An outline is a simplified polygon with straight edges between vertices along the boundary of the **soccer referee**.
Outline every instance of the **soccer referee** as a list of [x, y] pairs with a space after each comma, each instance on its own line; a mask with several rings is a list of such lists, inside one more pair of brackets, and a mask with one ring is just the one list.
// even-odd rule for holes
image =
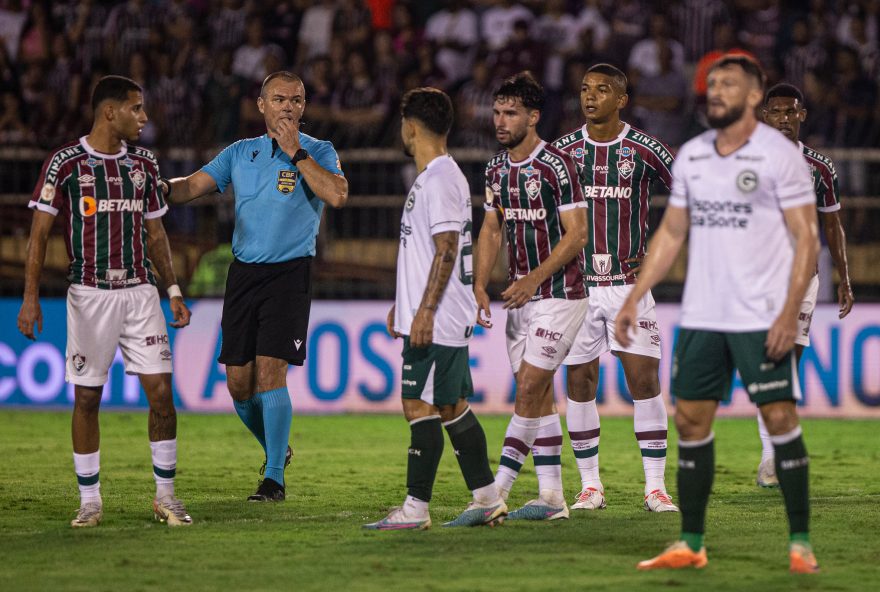
[[163, 180], [166, 198], [171, 204], [181, 204], [215, 191], [223, 191], [231, 182], [235, 195], [235, 227], [232, 246], [234, 260], [229, 269], [222, 318], [222, 347], [218, 361], [227, 366], [227, 383], [239, 417], [262, 445], [266, 455], [265, 476], [249, 501], [281, 501], [285, 499], [284, 469], [290, 459], [289, 440], [292, 410], [286, 383], [288, 364], [302, 365], [306, 355], [306, 338], [311, 300], [310, 276], [319, 224], [325, 203], [340, 209], [348, 198], [348, 186], [332, 143], [304, 135], [299, 129], [306, 102], [304, 86], [299, 76], [283, 70], [266, 76], [256, 105], [265, 118], [267, 133], [259, 137], [240, 140], [230, 145], [202, 169], [185, 178]]

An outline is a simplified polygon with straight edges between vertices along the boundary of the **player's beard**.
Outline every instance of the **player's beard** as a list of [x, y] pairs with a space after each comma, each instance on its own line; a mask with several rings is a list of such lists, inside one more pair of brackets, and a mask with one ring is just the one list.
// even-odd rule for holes
[[523, 130], [519, 135], [515, 134], [511, 131], [509, 134], [509, 139], [507, 143], [499, 141], [499, 144], [508, 150], [514, 148], [523, 142], [527, 134], [527, 130]]
[[746, 104], [729, 107], [726, 112], [718, 116], [711, 116], [707, 111], [707, 120], [711, 128], [716, 129], [722, 129], [727, 127], [740, 120], [745, 112]]

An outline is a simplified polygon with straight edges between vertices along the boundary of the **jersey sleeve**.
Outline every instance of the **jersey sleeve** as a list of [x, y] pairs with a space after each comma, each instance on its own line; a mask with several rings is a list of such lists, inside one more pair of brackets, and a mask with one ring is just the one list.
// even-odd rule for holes
[[677, 158], [673, 163], [670, 171], [671, 181], [669, 203], [670, 206], [684, 209], [688, 209], [688, 197], [687, 186], [685, 178], [684, 164], [685, 160], [682, 158]]
[[344, 176], [338, 155], [332, 143], [324, 141], [319, 144], [314, 148], [315, 152], [311, 155], [321, 167], [330, 172], [337, 175]]
[[821, 184], [817, 184], [816, 189], [817, 206], [819, 212], [828, 213], [840, 210], [841, 206], [837, 173], [833, 164], [830, 160], [818, 170], [821, 180]]
[[160, 174], [158, 164], [147, 166], [147, 177], [145, 189], [145, 198], [147, 202], [144, 217], [146, 219], [154, 219], [162, 216], [168, 211], [168, 207], [159, 185]]
[[499, 205], [497, 200], [500, 198], [500, 191], [498, 192], [494, 191], [493, 184], [495, 181], [494, 175], [495, 175], [493, 167], [487, 166], [485, 173], [485, 195], [484, 210], [489, 211], [494, 211], [498, 209]]
[[223, 150], [213, 159], [201, 169], [212, 178], [217, 186], [217, 191], [222, 193], [231, 182], [232, 178], [232, 168], [234, 161], [235, 154], [238, 142], [236, 142]]
[[657, 140], [660, 147], [659, 152], [650, 151], [646, 161], [648, 165], [652, 170], [651, 179], [656, 180], [663, 184], [669, 190], [671, 190], [672, 184], [672, 168], [674, 161], [671, 149], [663, 142]]
[[586, 206], [584, 197], [576, 171], [575, 165], [572, 159], [563, 154], [560, 157], [564, 165], [561, 170], [557, 170], [556, 175], [558, 187], [557, 196], [557, 201], [558, 210], [562, 212], [573, 208]]
[[773, 172], [775, 179], [775, 195], [781, 209], [787, 209], [807, 205], [814, 205], [817, 201], [808, 165], [800, 150], [793, 146], [785, 146], [778, 158], [773, 164]]
[[460, 185], [440, 177], [431, 177], [423, 189], [428, 198], [428, 219], [431, 235], [435, 235], [444, 232], [453, 231], [460, 232], [464, 221], [464, 214], [463, 201], [467, 197], [460, 195]]
[[56, 153], [49, 156], [44, 162], [37, 182], [33, 191], [31, 199], [28, 204], [29, 208], [45, 212], [56, 217], [62, 207], [64, 198], [63, 189], [63, 178], [61, 172], [62, 167], [60, 154]]

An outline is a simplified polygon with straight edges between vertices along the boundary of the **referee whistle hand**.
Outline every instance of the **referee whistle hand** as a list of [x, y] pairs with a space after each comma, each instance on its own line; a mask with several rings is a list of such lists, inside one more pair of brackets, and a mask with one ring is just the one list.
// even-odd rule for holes
[[769, 359], [775, 361], [779, 361], [794, 348], [797, 331], [797, 314], [790, 315], [783, 312], [774, 322], [768, 332], [765, 344], [766, 354]]
[[628, 298], [624, 303], [619, 312], [615, 321], [615, 335], [616, 339], [621, 346], [625, 348], [630, 346], [632, 342], [631, 332], [634, 328], [637, 311], [635, 301]]
[[38, 332], [42, 332], [42, 326], [43, 320], [40, 303], [38, 299], [25, 299], [22, 304], [18, 317], [17, 322], [18, 329], [25, 337], [31, 340], [35, 340], [34, 324], [36, 324]]
[[386, 323], [386, 329], [388, 333], [392, 338], [396, 339], [402, 336], [401, 334], [394, 330], [394, 326], [395, 310], [396, 306], [392, 306], [387, 316]]
[[190, 323], [191, 314], [182, 297], [175, 297], [170, 299], [170, 307], [175, 320], [169, 323], [173, 327], [178, 328], [182, 328], [186, 326]]
[[299, 140], [299, 123], [288, 119], [280, 119], [278, 122], [278, 129], [279, 135], [276, 139], [280, 148], [289, 156], [293, 156], [301, 147]]

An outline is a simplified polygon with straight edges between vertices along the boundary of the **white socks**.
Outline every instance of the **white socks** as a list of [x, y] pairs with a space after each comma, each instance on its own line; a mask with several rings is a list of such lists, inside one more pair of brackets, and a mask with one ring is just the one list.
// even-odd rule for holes
[[588, 402], [578, 402], [568, 398], [566, 416], [567, 426], [578, 469], [580, 473], [583, 489], [591, 487], [603, 492], [603, 487], [599, 475], [599, 463], [598, 450], [600, 435], [600, 421], [595, 400]]
[[499, 495], [506, 501], [513, 484], [518, 476], [521, 467], [534, 443], [537, 436], [541, 418], [527, 418], [514, 414], [507, 428], [498, 470], [495, 480]]
[[563, 499], [563, 490], [561, 472], [561, 451], [563, 439], [559, 414], [553, 414], [539, 418], [540, 422], [532, 448], [533, 457], [539, 490], [544, 498], [544, 492], [549, 490], [559, 494], [551, 496], [554, 501]]
[[665, 491], [665, 481], [664, 477], [666, 462], [668, 422], [666, 409], [661, 393], [649, 399], [634, 401], [634, 431], [641, 451], [646, 482], [645, 487], [645, 495], [657, 489]]
[[762, 450], [761, 461], [772, 460], [774, 459], [774, 449], [773, 444], [759, 408], [757, 414], [759, 436], [762, 444]]
[[153, 472], [156, 485], [156, 499], [174, 495], [174, 480], [176, 472], [177, 452], [176, 439], [153, 442], [150, 442], [152, 456]]
[[100, 464], [100, 451], [95, 451], [94, 453], [82, 454], [73, 453], [74, 466], [79, 488], [81, 501], [81, 506], [90, 503], [102, 504], [100, 492], [99, 472]]

